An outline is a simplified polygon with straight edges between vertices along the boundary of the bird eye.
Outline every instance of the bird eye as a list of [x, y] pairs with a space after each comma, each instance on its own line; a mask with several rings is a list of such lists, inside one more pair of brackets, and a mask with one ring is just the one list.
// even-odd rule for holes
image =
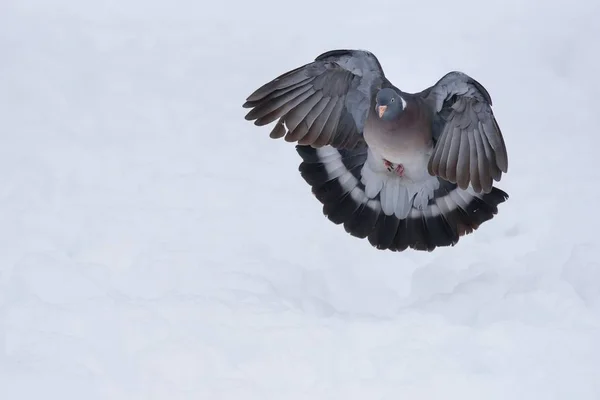
[[391, 102], [395, 102], [395, 98], [391, 98]]

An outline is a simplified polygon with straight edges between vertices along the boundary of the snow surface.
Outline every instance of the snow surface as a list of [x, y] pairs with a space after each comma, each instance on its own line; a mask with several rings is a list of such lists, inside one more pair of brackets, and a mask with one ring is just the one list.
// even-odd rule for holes
[[[600, 399], [600, 305], [598, 127], [600, 4], [596, 1], [433, 1], [325, 2], [320, 0], [207, 2], [187, 0], [156, 1], [1, 0], [0, 11], [0, 399], [515, 399]], [[406, 91], [422, 90], [451, 69], [463, 70], [482, 82], [490, 92], [509, 151], [509, 171], [499, 186], [511, 195], [496, 218], [453, 248], [397, 254], [377, 251], [328, 221], [297, 171], [299, 158], [291, 144], [268, 138], [269, 128], [257, 128], [243, 119], [245, 97], [259, 85], [331, 48], [366, 48], [378, 55], [389, 77]]]

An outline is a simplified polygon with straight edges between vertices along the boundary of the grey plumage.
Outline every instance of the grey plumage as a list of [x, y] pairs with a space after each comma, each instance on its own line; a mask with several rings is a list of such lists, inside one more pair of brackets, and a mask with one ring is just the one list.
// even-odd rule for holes
[[432, 136], [440, 139], [428, 164], [428, 169], [431, 174], [458, 184], [460, 188], [466, 189], [470, 183], [477, 192], [482, 190], [487, 193], [491, 190], [493, 180], [499, 181], [503, 172], [507, 172], [508, 166], [507, 152], [502, 134], [491, 109], [492, 101], [488, 91], [478, 82], [462, 72], [450, 72], [443, 77], [433, 86], [420, 93], [430, 107], [437, 113], [445, 112], [444, 123], [433, 130]]
[[287, 125], [286, 141], [296, 141], [301, 144], [322, 146], [331, 144], [337, 147], [352, 147], [360, 140], [365, 118], [374, 92], [383, 80], [383, 73], [376, 58], [360, 52], [332, 51], [321, 55], [313, 62], [286, 73], [263, 85], [248, 97], [244, 107], [252, 109], [245, 118], [249, 120], [256, 120], [254, 124], [262, 126], [278, 119]]
[[344, 224], [346, 231], [355, 236], [368, 239], [377, 248], [401, 251], [410, 248], [433, 251], [434, 247], [456, 245], [460, 236], [470, 233], [497, 213], [497, 206], [509, 197], [506, 193], [493, 186], [508, 169], [507, 151], [502, 134], [492, 111], [492, 100], [486, 89], [476, 80], [461, 72], [450, 72], [429, 88], [417, 93], [402, 92], [387, 79], [378, 60], [372, 53], [362, 50], [333, 50], [322, 54], [313, 61], [283, 74], [255, 90], [247, 99], [243, 106], [251, 109], [245, 117], [260, 126], [277, 121], [269, 136], [297, 143], [297, 150], [302, 159], [299, 171], [323, 206], [324, 212], [333, 223]]

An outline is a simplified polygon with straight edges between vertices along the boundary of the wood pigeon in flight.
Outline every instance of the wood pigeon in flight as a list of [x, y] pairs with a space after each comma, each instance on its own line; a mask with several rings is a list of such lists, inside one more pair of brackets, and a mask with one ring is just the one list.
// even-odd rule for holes
[[299, 169], [303, 178], [312, 188], [312, 192], [323, 205], [323, 212], [334, 224], [342, 224], [347, 232], [356, 237], [368, 239], [373, 247], [402, 252], [408, 248], [430, 251], [441, 246], [454, 246], [461, 236], [471, 233], [498, 213], [497, 206], [508, 199], [508, 194], [492, 185], [507, 171], [508, 163], [504, 140], [491, 108], [492, 101], [486, 89], [469, 75], [455, 71], [448, 73], [432, 86], [418, 93], [407, 93], [397, 88], [387, 79], [377, 58], [370, 52], [362, 50], [332, 50], [319, 55], [314, 61], [287, 72], [260, 87], [249, 96], [243, 107], [251, 109], [245, 117], [260, 126], [277, 121], [269, 136], [297, 143], [296, 149], [302, 159]]

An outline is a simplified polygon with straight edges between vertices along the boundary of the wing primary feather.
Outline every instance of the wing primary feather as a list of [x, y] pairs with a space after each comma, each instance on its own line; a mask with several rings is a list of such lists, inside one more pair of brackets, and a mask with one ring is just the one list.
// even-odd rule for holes
[[375, 227], [371, 233], [368, 237], [369, 242], [375, 247], [379, 249], [389, 249], [392, 245], [398, 228], [399, 220], [393, 216], [382, 215], [378, 219]]
[[507, 159], [505, 146], [498, 126], [492, 115], [488, 120], [483, 123], [484, 132], [491, 146], [495, 153], [496, 159], [496, 164], [501, 171], [507, 172]]
[[481, 192], [481, 186], [479, 172], [478, 158], [477, 147], [475, 142], [474, 133], [475, 133], [471, 128], [467, 132], [469, 145], [470, 163], [470, 181], [473, 188], [477, 193]]
[[319, 92], [315, 92], [309, 97], [290, 110], [285, 117], [285, 121], [288, 131], [294, 131], [299, 124], [310, 112], [317, 103], [322, 99], [323, 95]]
[[468, 187], [470, 176], [469, 171], [470, 161], [470, 157], [469, 142], [466, 136], [466, 132], [465, 131], [455, 132], [455, 134], [461, 136], [461, 142], [460, 142], [458, 159], [457, 168], [457, 183], [460, 188], [464, 190]]
[[329, 98], [329, 101], [326, 106], [323, 110], [317, 117], [314, 122], [309, 129], [307, 133], [303, 138], [298, 141], [299, 144], [304, 145], [312, 145], [322, 132], [324, 126], [337, 103], [337, 98]]
[[286, 129], [282, 118], [280, 119], [279, 119], [269, 136], [273, 139], [278, 139], [282, 137], [286, 134], [287, 130]]
[[307, 75], [308, 71], [307, 67], [315, 63], [311, 63], [299, 67], [283, 74], [260, 87], [247, 97], [246, 102], [249, 103], [261, 100], [276, 90], [283, 89], [297, 84], [310, 77]]
[[319, 136], [315, 140], [313, 144], [318, 147], [325, 145], [331, 140], [333, 136], [336, 132], [337, 125], [340, 117], [343, 106], [343, 101], [340, 101], [340, 98], [338, 98], [335, 106], [330, 115]]
[[284, 95], [289, 92], [298, 88], [309, 84], [314, 81], [315, 77], [309, 77], [299, 82], [294, 84], [280, 89], [276, 89], [269, 93], [259, 100], [252, 101], [248, 101], [242, 106], [245, 108], [253, 108], [257, 107]]
[[448, 157], [445, 164], [445, 179], [451, 182], [455, 183], [457, 178], [457, 170], [459, 151], [461, 139], [460, 131], [456, 128], [454, 128], [451, 141], [449, 147]]
[[321, 98], [317, 104], [309, 111], [305, 118], [300, 122], [296, 128], [288, 132], [288, 134], [285, 139], [290, 142], [297, 141], [301, 140], [308, 132], [310, 128], [316, 119], [320, 114], [326, 107], [330, 100], [329, 98]]
[[479, 124], [479, 128], [480, 136], [482, 140], [484, 146], [486, 157], [489, 161], [489, 168], [492, 179], [498, 181], [501, 179], [502, 171], [498, 167], [496, 162], [495, 153], [492, 148], [487, 138], [487, 136], [484, 132], [483, 125], [480, 121]]
[[479, 179], [482, 191], [485, 193], [489, 193], [491, 191], [492, 183], [492, 178], [490, 172], [490, 162], [487, 157], [484, 146], [482, 137], [483, 133], [476, 129], [473, 134], [477, 151], [477, 159], [479, 174]]
[[313, 89], [308, 85], [304, 85], [290, 91], [283, 95], [265, 101], [260, 103], [253, 109], [249, 111], [245, 117], [246, 120], [260, 119], [282, 107], [288, 103], [294, 100], [303, 94]]
[[492, 113], [492, 120], [495, 130], [497, 133], [499, 144], [499, 149], [500, 157], [498, 166], [505, 174], [508, 170], [508, 159], [505, 142], [500, 128], [495, 118]]
[[278, 118], [286, 114], [289, 110], [293, 108], [316, 92], [308, 86], [308, 90], [301, 93], [296, 97], [289, 101], [283, 104], [275, 110], [257, 119], [254, 123], [259, 126], [268, 124], [272, 122]]

